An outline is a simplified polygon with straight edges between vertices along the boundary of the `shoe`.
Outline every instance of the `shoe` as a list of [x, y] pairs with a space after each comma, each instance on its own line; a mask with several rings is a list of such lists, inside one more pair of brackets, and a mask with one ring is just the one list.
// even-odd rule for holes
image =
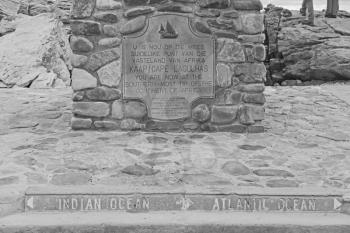
[[300, 13], [302, 16], [306, 16], [306, 9], [302, 8], [300, 8]]

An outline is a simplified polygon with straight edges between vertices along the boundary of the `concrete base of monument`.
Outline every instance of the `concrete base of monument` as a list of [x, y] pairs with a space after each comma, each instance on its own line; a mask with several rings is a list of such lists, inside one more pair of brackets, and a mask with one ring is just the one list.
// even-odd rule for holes
[[76, 213], [59, 213], [41, 214], [43, 213], [20, 214], [7, 217], [0, 220], [0, 232], [14, 232], [18, 233], [31, 232], [60, 233], [60, 232], [71, 233], [81, 232], [98, 233], [104, 232], [125, 233], [132, 232], [145, 233], [154, 232], [173, 233], [177, 232], [186, 233], [210, 233], [214, 232], [227, 233], [279, 233], [283, 232], [298, 233], [346, 233], [350, 232], [350, 216], [339, 214], [305, 214], [299, 213], [295, 214], [283, 213], [225, 213], [183, 212], [180, 211], [176, 212], [140, 213]]

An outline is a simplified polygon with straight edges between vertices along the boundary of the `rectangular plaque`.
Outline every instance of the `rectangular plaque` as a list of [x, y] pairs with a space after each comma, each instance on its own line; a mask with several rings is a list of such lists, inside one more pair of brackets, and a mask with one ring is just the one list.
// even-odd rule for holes
[[62, 212], [67, 211], [115, 211], [138, 212], [161, 211], [225, 211], [248, 212], [339, 212], [342, 204], [340, 201], [341, 197], [333, 196], [278, 196], [242, 195], [228, 194], [224, 195], [200, 194], [178, 194], [132, 194], [128, 195], [110, 194], [97, 195], [85, 194], [35, 195], [27, 195], [25, 200], [26, 206], [26, 211], [57, 211]]
[[214, 38], [197, 34], [191, 29], [189, 17], [173, 14], [164, 14], [149, 18], [148, 23], [144, 31], [136, 36], [132, 36], [124, 37], [122, 42], [123, 56], [122, 66], [123, 88], [123, 99], [140, 99], [146, 104], [149, 118], [161, 120], [174, 120], [190, 117], [191, 103], [198, 98], [214, 98], [215, 57]]

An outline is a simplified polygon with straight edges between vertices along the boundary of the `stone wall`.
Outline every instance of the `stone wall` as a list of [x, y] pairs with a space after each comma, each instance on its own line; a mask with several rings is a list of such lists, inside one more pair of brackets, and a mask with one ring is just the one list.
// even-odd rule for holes
[[[74, 67], [72, 74], [72, 86], [74, 93], [72, 128], [79, 129], [166, 130], [228, 131], [240, 133], [247, 132], [264, 132], [261, 122], [264, 118], [264, 108], [265, 98], [263, 93], [266, 74], [266, 69], [263, 63], [266, 55], [264, 44], [265, 39], [264, 28], [264, 15], [260, 13], [262, 6], [260, 0], [175, 0], [171, 1], [155, 0], [74, 0], [71, 15], [71, 28], [73, 36], [70, 41], [73, 52], [72, 63]], [[174, 121], [159, 121], [153, 120], [148, 117], [146, 105], [140, 101], [134, 100], [122, 100], [121, 50], [122, 36], [135, 34], [143, 30], [149, 17], [165, 13], [174, 13], [190, 17], [192, 28], [196, 31], [212, 35], [216, 42], [216, 70], [215, 99], [203, 99], [193, 103], [191, 116], [187, 119]]]

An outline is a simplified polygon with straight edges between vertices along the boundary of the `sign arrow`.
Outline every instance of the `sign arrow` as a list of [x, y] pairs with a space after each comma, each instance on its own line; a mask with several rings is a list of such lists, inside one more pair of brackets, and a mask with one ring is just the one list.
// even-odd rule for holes
[[32, 210], [34, 207], [34, 197], [30, 197], [27, 201], [27, 206], [31, 208]]
[[335, 210], [340, 208], [342, 205], [342, 203], [337, 200], [339, 199], [335, 198], [334, 199], [334, 208]]

